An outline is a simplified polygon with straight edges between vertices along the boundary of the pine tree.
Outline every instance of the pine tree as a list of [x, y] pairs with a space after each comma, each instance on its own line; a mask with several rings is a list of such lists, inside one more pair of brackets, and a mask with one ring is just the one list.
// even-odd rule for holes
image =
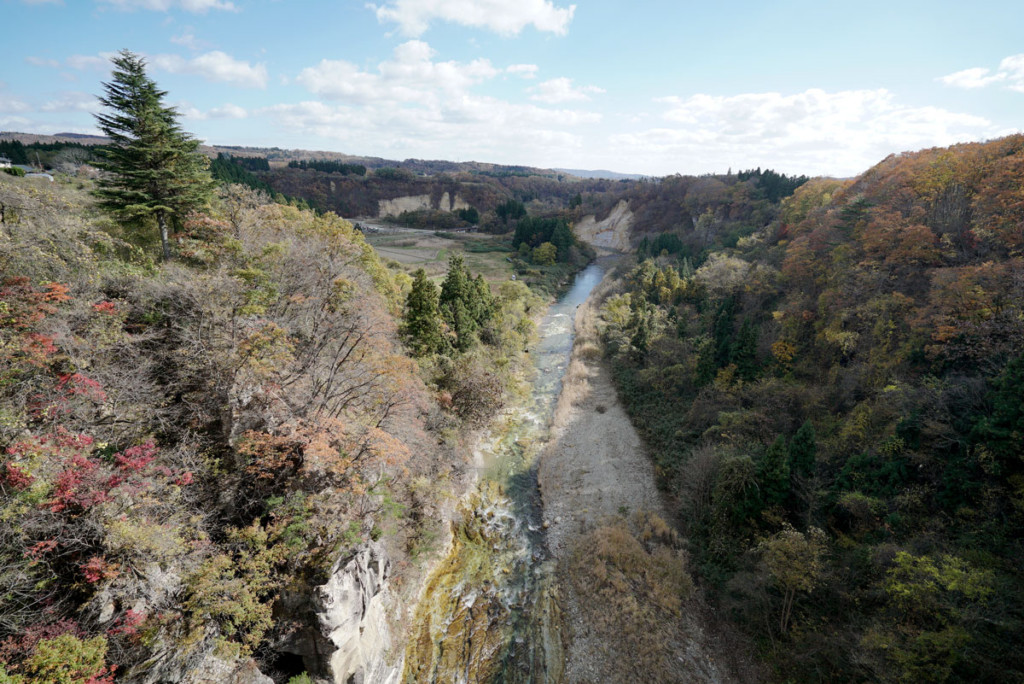
[[442, 351], [444, 346], [444, 340], [441, 328], [441, 316], [438, 302], [439, 298], [437, 286], [427, 278], [425, 270], [421, 268], [416, 271], [410, 292], [406, 300], [404, 323], [402, 327], [402, 332], [409, 346], [417, 356], [421, 356]]
[[100, 206], [119, 219], [138, 224], [146, 224], [154, 220], [159, 230], [164, 260], [170, 259], [168, 234], [170, 222], [207, 203], [213, 191], [214, 183], [208, 171], [209, 160], [197, 152], [199, 141], [181, 129], [177, 122], [178, 111], [161, 103], [167, 92], [159, 90], [155, 82], [146, 75], [144, 59], [124, 49], [112, 61], [114, 68], [112, 82], [103, 84], [106, 95], [98, 99], [110, 112], [96, 115], [98, 125], [111, 142], [102, 152], [105, 159], [96, 165], [109, 174], [100, 181], [96, 194], [100, 200]]

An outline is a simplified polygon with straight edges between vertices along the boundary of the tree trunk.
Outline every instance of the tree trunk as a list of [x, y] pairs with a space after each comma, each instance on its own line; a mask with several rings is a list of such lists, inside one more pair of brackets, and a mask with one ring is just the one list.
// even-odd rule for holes
[[163, 253], [163, 259], [165, 262], [171, 259], [169, 244], [167, 217], [165, 211], [158, 211], [156, 214], [159, 228]]

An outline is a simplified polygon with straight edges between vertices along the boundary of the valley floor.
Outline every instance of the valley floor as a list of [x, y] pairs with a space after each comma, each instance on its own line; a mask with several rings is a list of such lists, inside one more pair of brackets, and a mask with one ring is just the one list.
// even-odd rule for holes
[[[669, 519], [656, 486], [653, 468], [639, 437], [619, 401], [610, 374], [601, 357], [596, 325], [602, 293], [607, 287], [607, 279], [576, 312], [576, 343], [556, 411], [551, 439], [541, 456], [539, 477], [548, 529], [548, 544], [559, 565], [560, 587], [568, 637], [566, 681], [574, 683], [610, 681], [623, 662], [637, 657], [623, 640], [610, 639], [584, 610], [599, 597], [581, 595], [570, 578], [573, 553], [592, 531], [636, 513], [650, 512], [662, 518]], [[668, 632], [676, 650], [674, 659], [679, 665], [672, 681], [735, 682], [724, 662], [719, 664], [712, 641], [702, 624], [708, 611], [696, 593], [684, 603], [681, 618], [656, 628]]]

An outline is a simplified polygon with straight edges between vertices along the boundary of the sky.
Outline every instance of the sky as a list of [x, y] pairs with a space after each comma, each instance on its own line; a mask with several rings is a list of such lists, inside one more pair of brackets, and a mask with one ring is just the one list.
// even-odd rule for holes
[[312, 149], [398, 159], [440, 159], [580, 169], [604, 169], [649, 175], [720, 173], [762, 167], [793, 174], [847, 176], [858, 174], [892, 153], [998, 137], [1022, 130], [1024, 109], [1024, 4], [1016, 0], [895, 0], [836, 3], [819, 0], [576, 0], [77, 0], [0, 0], [4, 56], [0, 64], [0, 131], [94, 133], [97, 98], [110, 75], [110, 56], [125, 48], [146, 57], [149, 73], [180, 113], [182, 127], [210, 144]]

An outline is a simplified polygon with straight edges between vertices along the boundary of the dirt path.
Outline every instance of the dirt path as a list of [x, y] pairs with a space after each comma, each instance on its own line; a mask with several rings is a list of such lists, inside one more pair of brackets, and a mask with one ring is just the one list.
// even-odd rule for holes
[[[539, 475], [550, 549], [559, 562], [559, 575], [565, 579], [573, 551], [585, 535], [613, 517], [646, 510], [667, 518], [656, 484], [653, 469], [640, 440], [618, 400], [612, 379], [601, 357], [596, 326], [598, 308], [609, 288], [608, 277], [577, 311], [575, 345], [555, 415], [552, 437], [541, 456]], [[568, 683], [607, 682], [617, 659], [634, 657], [622, 643], [611, 643], [585, 616], [580, 604], [589, 598], [578, 596], [569, 581], [561, 581], [564, 614], [570, 636], [565, 673]], [[689, 599], [676, 633], [680, 673], [673, 681], [728, 682], [732, 680], [715, 662], [699, 617], [705, 610], [698, 597]]]

